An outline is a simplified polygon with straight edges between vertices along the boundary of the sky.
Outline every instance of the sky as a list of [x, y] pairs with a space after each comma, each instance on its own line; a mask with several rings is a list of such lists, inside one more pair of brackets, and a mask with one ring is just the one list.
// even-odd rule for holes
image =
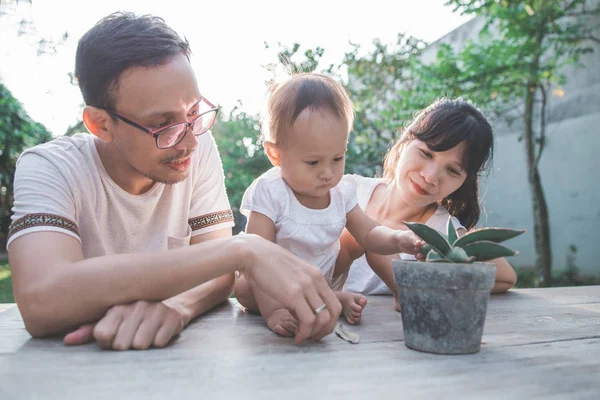
[[[245, 0], [192, 1], [186, 0], [153, 1], [145, 0], [114, 0], [92, 1], [58, 0], [33, 0], [31, 5], [23, 1], [3, 6], [6, 14], [0, 18], [0, 81], [8, 87], [33, 119], [44, 124], [55, 136], [61, 135], [81, 118], [82, 98], [78, 87], [70, 82], [69, 73], [73, 72], [76, 46], [79, 38], [101, 18], [115, 11], [129, 11], [160, 16], [179, 33], [189, 40], [192, 50], [192, 65], [197, 76], [201, 92], [212, 102], [230, 111], [240, 100], [244, 111], [256, 114], [265, 92], [264, 83], [268, 76], [263, 65], [276, 60], [277, 42], [290, 47], [295, 42], [301, 43], [303, 49], [319, 46], [325, 49], [322, 65], [340, 62], [345, 52], [350, 51], [350, 42], [360, 44], [363, 51], [367, 51], [376, 37], [386, 43], [393, 43], [400, 31], [431, 43], [468, 21], [469, 17], [460, 15], [444, 4], [446, 0], [371, 0], [365, 1], [345, 0], [303, 0], [299, 1]], [[38, 42], [42, 37], [58, 41], [66, 31], [69, 37], [51, 54], [37, 55]], [[33, 20], [35, 33], [19, 36], [17, 22], [24, 18]], [[265, 50], [265, 42], [272, 46]]]

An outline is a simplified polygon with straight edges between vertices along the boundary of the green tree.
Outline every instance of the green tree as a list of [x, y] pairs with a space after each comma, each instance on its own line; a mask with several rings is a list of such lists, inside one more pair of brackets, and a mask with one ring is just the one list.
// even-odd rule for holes
[[236, 226], [233, 233], [237, 233], [244, 228], [243, 218], [239, 212], [239, 208], [244, 192], [254, 179], [267, 170], [271, 165], [264, 152], [259, 140], [260, 129], [258, 117], [246, 114], [236, 107], [225, 117], [220, 115], [212, 130], [222, 159], [228, 196], [235, 218]]
[[20, 103], [13, 97], [11, 93], [4, 85], [0, 83], [0, 183], [1, 187], [0, 198], [0, 231], [2, 236], [0, 241], [5, 242], [10, 222], [10, 215], [12, 204], [13, 180], [17, 159], [24, 150], [37, 144], [51, 140], [52, 136], [43, 125], [32, 120], [27, 114]]
[[372, 49], [364, 56], [359, 45], [350, 43], [351, 50], [345, 54], [344, 59], [337, 65], [331, 64], [325, 67], [321, 67], [321, 59], [326, 50], [320, 47], [304, 49], [298, 42], [290, 46], [279, 44], [276, 62], [269, 64], [269, 68], [276, 70], [277, 65], [282, 65], [288, 73], [309, 72], [317, 72], [334, 77], [346, 87], [355, 108], [355, 119], [352, 133], [349, 140], [346, 167], [346, 172], [368, 176], [372, 176], [380, 172], [383, 157], [393, 140], [398, 127], [395, 118], [394, 110], [389, 103], [392, 92], [395, 86], [411, 77], [408, 72], [425, 45], [423, 41], [400, 33], [395, 44], [387, 45], [378, 40], [374, 40]]
[[[60, 46], [64, 45], [69, 36], [68, 32], [64, 32], [60, 37], [51, 38], [43, 37], [38, 34], [36, 26], [31, 15], [27, 15], [21, 18], [14, 17], [18, 8], [27, 4], [30, 10], [35, 3], [31, 0], [0, 0], [0, 23], [5, 23], [12, 24], [14, 28], [17, 37], [26, 36], [37, 40], [37, 55], [51, 55], [56, 53]], [[7, 38], [2, 39], [7, 40]]]
[[426, 43], [411, 36], [399, 33], [395, 44], [385, 44], [377, 39], [373, 41], [373, 48], [363, 55], [359, 45], [351, 44], [351, 50], [345, 54], [343, 62], [339, 69], [345, 69], [348, 76], [348, 82], [346, 86], [355, 108], [355, 120], [347, 157], [348, 172], [369, 176], [380, 172], [383, 157], [394, 140], [405, 119], [400, 107], [396, 107], [396, 103], [405, 101], [400, 96], [401, 89], [408, 92], [414, 84], [412, 70]]
[[[592, 42], [600, 43], [600, 39], [594, 36], [600, 26], [600, 7], [597, 1], [581, 0], [515, 0], [507, 1], [487, 0], [449, 0], [446, 4], [454, 6], [455, 11], [483, 16], [486, 23], [480, 34], [478, 43], [469, 43], [458, 55], [446, 48], [439, 51], [448, 53], [439, 55], [437, 63], [426, 71], [434, 76], [438, 82], [441, 75], [435, 75], [445, 63], [455, 69], [454, 87], [478, 100], [497, 113], [508, 117], [521, 119], [523, 126], [522, 136], [527, 162], [527, 175], [531, 193], [535, 240], [536, 262], [543, 284], [550, 285], [552, 278], [551, 270], [552, 260], [548, 209], [538, 166], [544, 149], [546, 125], [547, 100], [552, 87], [561, 87], [566, 81], [563, 67], [570, 65], [580, 65], [580, 56], [593, 50]], [[539, 115], [539, 122], [536, 127], [535, 115]]]
[[[421, 42], [405, 40], [404, 46], [400, 35], [397, 48], [387, 48], [375, 42], [375, 52], [358, 58], [355, 51], [348, 54], [345, 61], [349, 76], [349, 88], [357, 109], [356, 141], [375, 153], [359, 155], [364, 160], [377, 160], [390, 131], [394, 132], [406, 124], [413, 114], [440, 96], [464, 96], [483, 107], [487, 112], [503, 118], [509, 123], [520, 119], [523, 129], [521, 137], [527, 157], [527, 175], [531, 193], [537, 258], [536, 264], [544, 284], [550, 285], [552, 264], [547, 206], [538, 167], [544, 147], [548, 98], [553, 88], [560, 93], [566, 81], [563, 71], [566, 65], [580, 65], [580, 56], [592, 50], [591, 43], [600, 41], [594, 34], [600, 28], [598, 1], [572, 0], [448, 0], [447, 4], [464, 13], [479, 15], [486, 21], [477, 41], [468, 41], [459, 52], [447, 44], [440, 44], [435, 62], [425, 63], [420, 60]], [[390, 62], [400, 62], [400, 69], [390, 66]], [[539, 115], [537, 124], [534, 115]]]

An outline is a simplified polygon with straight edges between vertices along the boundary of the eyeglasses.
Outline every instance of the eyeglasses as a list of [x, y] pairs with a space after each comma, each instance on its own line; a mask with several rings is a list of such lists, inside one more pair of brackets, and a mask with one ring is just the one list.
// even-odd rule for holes
[[172, 147], [178, 144], [185, 136], [189, 128], [192, 127], [192, 132], [195, 136], [199, 136], [206, 132], [211, 128], [215, 121], [219, 108], [215, 106], [207, 100], [203, 98], [199, 104], [199, 115], [193, 121], [176, 123], [156, 129], [148, 129], [122, 116], [111, 110], [101, 107], [94, 106], [103, 110], [127, 124], [136, 128], [154, 137], [156, 141], [156, 144], [159, 149], [164, 149]]

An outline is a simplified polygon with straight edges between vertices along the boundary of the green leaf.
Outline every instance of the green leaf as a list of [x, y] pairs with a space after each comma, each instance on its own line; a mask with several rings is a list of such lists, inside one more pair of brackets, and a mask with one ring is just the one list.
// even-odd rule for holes
[[426, 261], [429, 262], [448, 262], [448, 260], [442, 257], [436, 250], [432, 249], [427, 254]]
[[447, 237], [450, 244], [453, 245], [456, 241], [458, 237], [457, 234], [456, 230], [452, 222], [452, 216], [449, 216], [447, 223]]
[[406, 226], [424, 241], [432, 246], [436, 250], [441, 254], [445, 256], [451, 249], [451, 247], [446, 238], [434, 229], [424, 224], [413, 222], [405, 222]]
[[434, 248], [430, 245], [428, 244], [424, 244], [419, 250], [419, 251], [422, 255], [426, 255]]
[[513, 256], [519, 253], [515, 251], [504, 246], [490, 241], [479, 241], [470, 244], [464, 247], [464, 251], [470, 256], [475, 257], [476, 261], [487, 261], [498, 258], [503, 257]]
[[517, 236], [525, 232], [525, 230], [517, 230], [501, 228], [484, 228], [466, 234], [457, 240], [454, 244], [455, 247], [460, 247], [464, 248], [471, 243], [482, 241], [489, 241], [499, 243]]
[[445, 255], [445, 259], [446, 258], [450, 261], [456, 263], [472, 263], [475, 259], [475, 257], [471, 257], [467, 254], [465, 250], [459, 247], [453, 247], [449, 253]]

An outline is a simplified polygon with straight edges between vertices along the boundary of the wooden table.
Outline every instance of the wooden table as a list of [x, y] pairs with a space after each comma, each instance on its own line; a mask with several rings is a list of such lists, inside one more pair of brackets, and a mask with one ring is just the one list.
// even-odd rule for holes
[[281, 338], [270, 332], [258, 316], [246, 314], [236, 303], [226, 304], [191, 324], [171, 346], [161, 350], [120, 352], [102, 351], [93, 344], [77, 347], [64, 347], [60, 339], [31, 339], [15, 306], [0, 314], [0, 399], [106, 399], [117, 398], [140, 399], [302, 399], [395, 399], [600, 399], [600, 286], [590, 287], [514, 290], [505, 295], [491, 296], [481, 353], [464, 356], [440, 356], [410, 350], [404, 346], [400, 314], [394, 311], [391, 297], [370, 297], [361, 326], [352, 328], [361, 335], [360, 344], [352, 345], [331, 334], [321, 342], [297, 346], [289, 339]]

